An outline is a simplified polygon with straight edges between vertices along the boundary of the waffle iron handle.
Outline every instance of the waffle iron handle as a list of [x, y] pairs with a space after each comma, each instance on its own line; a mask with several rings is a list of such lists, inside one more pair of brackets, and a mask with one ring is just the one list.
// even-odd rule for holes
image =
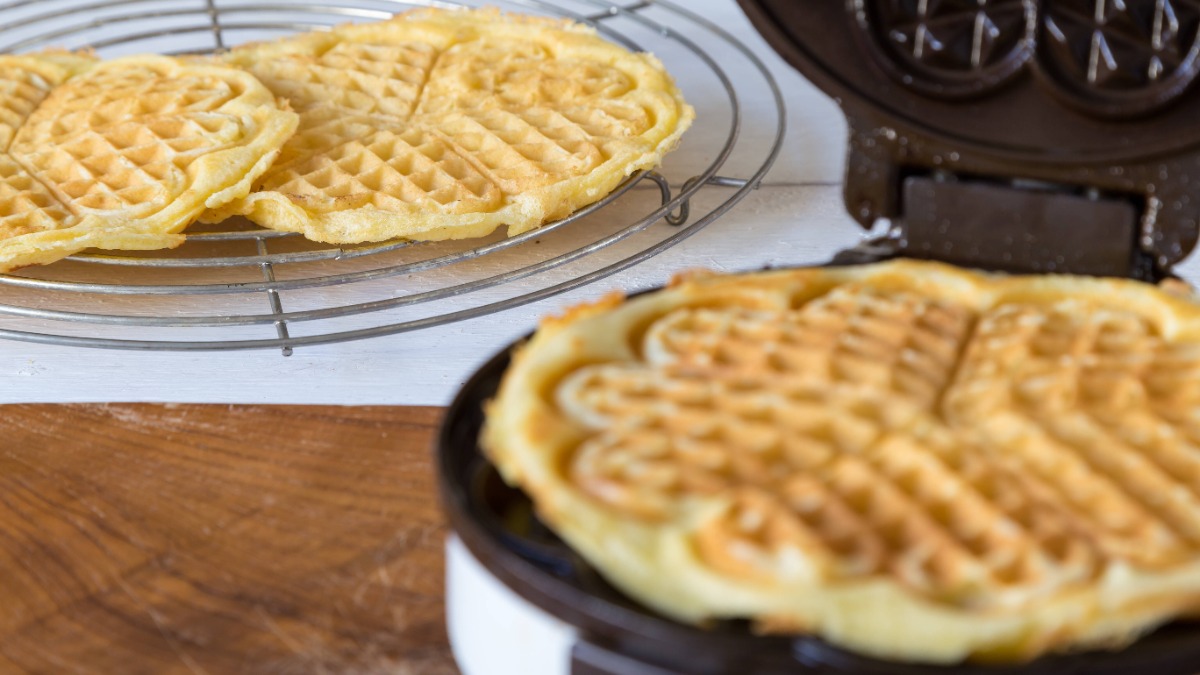
[[[892, 146], [876, 138], [885, 124], [872, 124], [850, 113], [850, 144], [843, 198], [853, 217], [867, 229], [881, 219], [892, 224], [884, 241], [894, 255], [937, 260], [972, 267], [1018, 273], [1066, 273], [1139, 278], [1156, 282], [1161, 275], [1140, 241], [1147, 220], [1145, 202], [1128, 195], [1045, 180], [1009, 178], [1002, 174], [960, 170], [971, 163], [948, 149], [949, 167], [907, 165]], [[917, 134], [896, 132], [910, 138]]]

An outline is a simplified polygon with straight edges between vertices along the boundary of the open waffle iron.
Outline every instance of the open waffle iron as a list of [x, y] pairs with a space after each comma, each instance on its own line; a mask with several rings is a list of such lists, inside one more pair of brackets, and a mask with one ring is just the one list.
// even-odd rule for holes
[[[756, 27], [784, 58], [839, 102], [849, 122], [850, 137], [844, 196], [849, 213], [867, 229], [889, 222], [886, 235], [836, 255], [830, 264], [855, 264], [902, 256], [940, 260], [963, 266], [1020, 273], [1060, 272], [1161, 281], [1195, 247], [1200, 227], [1200, 73], [1200, 2], [1190, 0], [738, 0]], [[505, 486], [478, 448], [483, 403], [494, 395], [509, 359], [508, 349], [486, 364], [466, 385], [448, 412], [439, 440], [437, 466], [444, 504], [458, 540], [450, 545], [450, 629], [461, 660], [473, 634], [517, 627], [510, 651], [562, 649], [550, 672], [595, 675], [846, 673], [1200, 673], [1200, 623], [1179, 622], [1165, 626], [1121, 651], [1051, 655], [1020, 666], [932, 666], [884, 662], [849, 653], [811, 637], [756, 637], [742, 621], [695, 628], [660, 617], [612, 589], [590, 566], [539, 523], [523, 493]], [[475, 568], [504, 586], [488, 598], [514, 597], [509, 608], [483, 607], [460, 576]], [[530, 672], [534, 661], [489, 663], [487, 673]]]

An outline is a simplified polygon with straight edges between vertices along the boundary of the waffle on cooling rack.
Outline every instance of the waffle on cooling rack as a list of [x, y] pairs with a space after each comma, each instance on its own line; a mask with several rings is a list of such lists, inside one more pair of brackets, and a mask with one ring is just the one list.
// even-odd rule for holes
[[648, 606], [685, 621], [744, 616], [765, 632], [811, 632], [843, 646], [883, 658], [946, 663], [969, 658], [1014, 662], [1056, 649], [1122, 646], [1157, 625], [1200, 607], [1200, 306], [1138, 282], [1061, 276], [991, 277], [937, 264], [903, 261], [875, 265], [694, 278], [628, 301], [613, 299], [548, 321], [518, 354], [489, 410], [483, 444], [503, 475], [529, 493], [545, 521], [618, 587]]
[[279, 107], [274, 96], [250, 75], [228, 66], [187, 63], [165, 57], [132, 57], [101, 63], [87, 57], [63, 53], [32, 56], [0, 56], [0, 271], [54, 261], [87, 248], [142, 250], [176, 246], [184, 240], [179, 233], [205, 210], [246, 195], [297, 125], [296, 116]]
[[569, 22], [491, 12], [430, 10], [410, 11], [383, 23], [341, 26], [333, 30], [235, 49], [226, 59], [254, 74], [302, 115], [300, 129], [251, 195], [205, 216], [210, 222], [241, 214], [264, 227], [303, 233], [309, 239], [333, 243], [354, 243], [403, 237], [430, 241], [483, 236], [506, 224], [509, 236], [532, 229], [601, 199], [631, 173], [656, 166], [690, 124], [694, 114], [656, 58], [631, 52], [598, 38], [590, 28]]

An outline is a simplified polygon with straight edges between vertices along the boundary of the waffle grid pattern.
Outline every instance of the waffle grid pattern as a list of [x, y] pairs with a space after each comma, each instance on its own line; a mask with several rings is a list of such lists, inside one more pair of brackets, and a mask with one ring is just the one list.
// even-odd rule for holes
[[56, 228], [74, 216], [64, 203], [43, 184], [33, 178], [28, 170], [10, 154], [10, 147], [27, 120], [58, 84], [65, 80], [70, 73], [30, 59], [0, 58], [0, 238], [15, 236]]
[[235, 138], [242, 131], [237, 121], [214, 111], [238, 94], [226, 83], [209, 78], [169, 79], [152, 67], [118, 72], [113, 77], [83, 77], [44, 93], [44, 109], [30, 110], [7, 149], [5, 192], [14, 195], [2, 208], [4, 235], [70, 227], [88, 213], [118, 212], [123, 216], [138, 216], [162, 209], [182, 189], [191, 162]]
[[[508, 225], [510, 235], [525, 231], [598, 199], [656, 150], [657, 140], [646, 137], [658, 120], [690, 114], [665, 91], [652, 91], [633, 79], [621, 57], [636, 62], [636, 70], [648, 67], [639, 58], [561, 22], [525, 20], [520, 32], [501, 14], [482, 12], [422, 12], [360, 31], [346, 26], [329, 44], [311, 36], [298, 37], [295, 50], [280, 53], [278, 44], [234, 50], [231, 59], [254, 74], [302, 115], [302, 131], [284, 150], [283, 157], [256, 186], [259, 193], [206, 219], [242, 213], [262, 226], [300, 231], [311, 239], [333, 243], [356, 243], [404, 236], [421, 240], [481, 236], [500, 225]], [[351, 224], [349, 211], [370, 207], [362, 225]], [[286, 202], [300, 206], [304, 212], [280, 216]], [[559, 189], [570, 180], [589, 180], [589, 186]], [[255, 209], [263, 199], [275, 201], [275, 207]]]
[[563, 460], [568, 482], [606, 508], [642, 523], [687, 523], [696, 501], [724, 504], [694, 525], [690, 538], [705, 566], [726, 577], [758, 583], [833, 583], [866, 578], [889, 578], [920, 598], [973, 612], [1010, 611], [1099, 581], [1115, 563], [1164, 572], [1195, 559], [1200, 548], [1200, 428], [1193, 412], [1200, 408], [1200, 347], [1171, 343], [1141, 314], [1068, 299], [1051, 302], [1009, 302], [980, 311], [967, 306], [850, 282], [793, 309], [754, 309], [736, 306], [678, 308], [653, 319], [641, 340], [641, 359], [589, 365], [571, 371], [554, 390], [557, 408], [587, 432]]
[[[243, 195], [261, 170], [262, 159], [275, 152], [295, 126], [295, 116], [280, 110], [271, 94], [249, 76], [234, 69], [192, 65], [164, 57], [136, 57], [100, 63], [91, 58], [61, 52], [29, 57], [0, 57], [0, 142], [0, 272], [35, 263], [48, 263], [87, 248], [150, 249], [176, 246], [184, 240], [178, 233], [195, 219], [215, 195], [244, 182]], [[223, 161], [204, 161], [220, 153]]]
[[[1060, 488], [1060, 501], [1085, 523], [1105, 553], [1146, 566], [1170, 565], [1190, 556], [1200, 542], [1200, 428], [1187, 412], [1196, 408], [1194, 379], [1200, 374], [1200, 353], [1191, 345], [1173, 345], [1158, 337], [1152, 327], [1138, 316], [1067, 306], [1046, 314], [1015, 307], [1002, 308], [980, 325], [980, 337], [964, 364], [958, 387], [948, 402], [947, 415], [965, 423], [1008, 427], [1028, 440], [1024, 444], [996, 444], [995, 452], [1016, 451], [1028, 468], [1051, 483], [1062, 486], [1087, 485], [1087, 489]], [[983, 434], [990, 441], [998, 434]]]
[[46, 80], [43, 76], [19, 63], [0, 63], [0, 151], [6, 150], [20, 128], [28, 117], [49, 94], [55, 84]]
[[[371, 113], [370, 124], [349, 126], [334, 120], [321, 127], [328, 133], [333, 128], [338, 144], [273, 168], [263, 180], [261, 189], [305, 197], [305, 203], [324, 210], [342, 210], [346, 194], [382, 192], [405, 203], [457, 204], [496, 189], [503, 197], [519, 194], [522, 188], [547, 184], [564, 175], [582, 175], [611, 157], [604, 150], [604, 140], [636, 135], [646, 129], [633, 121], [608, 116], [590, 120], [587, 128], [566, 116], [589, 108], [587, 100], [572, 99], [562, 111], [550, 100], [535, 108], [520, 104], [499, 104], [490, 96], [481, 95], [464, 111], [465, 96], [457, 96], [452, 103], [417, 94], [419, 81], [438, 69], [437, 59], [444, 54], [359, 44], [357, 51], [342, 50], [335, 69], [326, 65], [314, 70], [267, 62], [252, 69], [269, 87], [286, 96], [293, 91], [301, 114], [324, 106], [316, 102], [334, 100], [343, 114]], [[361, 53], [386, 50], [397, 58], [417, 58], [392, 65], [389, 73], [368, 72], [377, 61], [361, 59]], [[612, 87], [603, 79], [620, 76], [608, 72], [597, 78], [574, 79], [578, 73], [564, 74], [554, 82], [576, 81], [582, 90], [603, 93]], [[362, 166], [337, 160], [357, 156], [357, 147], [368, 147], [391, 171], [368, 161]], [[372, 137], [382, 136], [393, 138], [436, 139], [432, 142], [403, 143], [387, 148], [372, 148]], [[467, 71], [496, 56], [489, 50], [470, 57], [461, 56], [456, 66]], [[342, 100], [331, 99], [324, 89], [347, 81], [363, 85], [341, 93]], [[314, 79], [297, 86], [294, 79], [299, 72]], [[529, 73], [538, 73], [541, 63], [529, 63]], [[480, 180], [491, 182], [491, 189], [477, 185]], [[503, 79], [492, 87], [503, 91]], [[480, 79], [490, 74], [481, 68]], [[321, 81], [327, 75], [333, 85]]]
[[1058, 647], [1124, 644], [1170, 617], [1191, 612], [1200, 582], [1200, 368], [1200, 314], [1193, 305], [1133, 282], [1074, 279], [993, 279], [930, 263], [896, 262], [850, 269], [810, 270], [683, 281], [665, 293], [580, 309], [547, 323], [515, 360], [489, 413], [482, 443], [504, 476], [528, 491], [545, 520], [619, 587], [657, 610], [694, 621], [713, 616], [751, 617], [766, 631], [809, 632], [886, 657], [949, 663], [972, 655], [1021, 660]]

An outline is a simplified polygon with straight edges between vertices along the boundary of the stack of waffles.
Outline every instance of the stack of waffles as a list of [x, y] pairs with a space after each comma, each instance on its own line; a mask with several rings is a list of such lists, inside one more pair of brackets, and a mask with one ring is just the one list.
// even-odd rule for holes
[[400, 237], [419, 240], [479, 237], [507, 225], [509, 236], [532, 229], [601, 199], [632, 173], [656, 166], [689, 126], [694, 114], [657, 59], [607, 43], [588, 28], [569, 22], [501, 14], [493, 10], [461, 11], [419, 10], [376, 24], [351, 26], [238, 49], [214, 59], [125, 58], [101, 64], [85, 56], [48, 54], [28, 57], [0, 57], [0, 271], [56, 260], [86, 248], [147, 249], [179, 245], [183, 229], [196, 220], [211, 222], [242, 214], [263, 227], [299, 232], [321, 242], [355, 243]]

